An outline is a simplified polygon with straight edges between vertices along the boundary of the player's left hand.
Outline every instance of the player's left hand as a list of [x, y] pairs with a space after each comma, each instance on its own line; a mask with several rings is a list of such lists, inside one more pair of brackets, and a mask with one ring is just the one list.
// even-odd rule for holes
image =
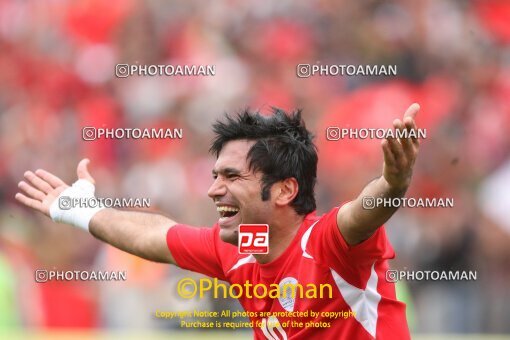
[[[411, 136], [410, 138], [389, 138], [385, 139], [381, 142], [384, 155], [383, 176], [392, 189], [403, 191], [407, 190], [411, 180], [413, 167], [419, 150], [419, 139]], [[415, 118], [420, 108], [419, 104], [413, 103], [406, 111], [402, 120], [396, 118], [393, 122], [393, 127], [397, 130], [403, 131], [405, 129], [409, 131], [414, 130], [416, 137], [418, 134], [417, 127], [415, 122]]]

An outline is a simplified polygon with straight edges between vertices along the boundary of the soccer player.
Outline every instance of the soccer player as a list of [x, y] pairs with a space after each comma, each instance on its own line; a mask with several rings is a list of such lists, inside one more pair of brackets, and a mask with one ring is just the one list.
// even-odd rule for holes
[[[364, 210], [362, 197], [402, 198], [410, 184], [413, 165], [418, 154], [419, 142], [416, 138], [387, 138], [381, 142], [384, 159], [382, 175], [368, 184], [357, 198], [320, 216], [315, 215], [316, 205], [314, 195], [318, 157], [310, 132], [306, 129], [299, 110], [290, 115], [276, 108], [269, 118], [247, 111], [215, 123], [213, 127], [216, 136], [210, 149], [217, 159], [212, 172], [214, 180], [208, 192], [220, 216], [212, 228], [198, 228], [179, 223], [161, 215], [104, 208], [74, 208], [66, 210], [59, 206], [59, 197], [84, 198], [94, 197], [95, 183], [87, 168], [89, 160], [83, 159], [77, 166], [78, 181], [70, 187], [54, 175], [44, 170], [27, 171], [19, 187], [23, 193], [15, 194], [18, 201], [60, 222], [83, 228], [99, 239], [127, 252], [152, 261], [172, 264], [235, 284], [266, 284], [298, 283], [304, 286], [329, 284], [333, 287], [332, 298], [304, 298], [300, 296], [256, 299], [241, 295], [239, 299], [246, 311], [278, 313], [278, 317], [253, 318], [255, 339], [410, 339], [405, 314], [405, 305], [396, 300], [394, 284], [386, 280], [389, 259], [396, 256], [382, 226], [398, 208], [377, 206]], [[238, 225], [243, 224], [269, 224], [269, 254], [238, 254]], [[393, 123], [394, 128], [402, 132], [416, 130], [415, 117], [420, 108], [418, 104], [411, 104], [402, 120], [396, 119]], [[314, 320], [302, 320], [281, 312], [312, 311], [319, 313]], [[305, 327], [288, 321], [329, 323], [329, 327]], [[326, 312], [349, 312], [352, 317], [332, 319]]]

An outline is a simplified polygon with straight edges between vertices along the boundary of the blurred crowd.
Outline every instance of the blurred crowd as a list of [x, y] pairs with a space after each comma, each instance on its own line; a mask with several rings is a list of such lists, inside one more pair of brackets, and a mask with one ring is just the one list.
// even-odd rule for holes
[[[178, 322], [154, 318], [155, 310], [177, 310], [239, 308], [236, 302], [208, 299], [185, 301], [177, 296], [175, 284], [180, 277], [194, 275], [174, 267], [150, 263], [113, 249], [79, 230], [58, 224], [17, 204], [13, 199], [24, 171], [45, 168], [70, 184], [76, 179], [76, 163], [88, 156], [99, 197], [151, 197], [152, 211], [160, 211], [186, 224], [210, 226], [219, 218], [206, 193], [212, 181], [210, 172], [215, 159], [207, 152], [212, 136], [211, 124], [223, 115], [249, 107], [267, 114], [273, 105], [288, 110], [302, 108], [307, 127], [315, 132], [319, 151], [318, 212], [322, 213], [344, 201], [355, 198], [367, 182], [381, 174], [382, 152], [378, 140], [326, 140], [326, 127], [389, 127], [413, 101], [421, 104], [417, 125], [427, 129], [427, 139], [423, 140], [408, 197], [453, 197], [454, 209], [401, 209], [386, 225], [397, 255], [392, 268], [411, 270], [477, 270], [477, 281], [412, 281], [403, 283], [413, 332], [508, 333], [510, 309], [510, 222], [505, 214], [510, 206], [510, 3], [502, 0], [350, 1], [323, 0], [303, 2], [286, 0], [275, 2], [226, 0], [205, 4], [199, 1], [42, 1], [0, 0], [0, 155], [0, 328], [175, 328]], [[184, 129], [183, 140], [114, 140], [82, 141], [82, 128], [87, 127], [167, 127]], [[216, 64], [215, 77], [115, 77], [115, 64]], [[296, 77], [296, 64], [398, 65], [398, 76], [329, 76]], [[35, 269], [78, 270], [127, 270], [127, 282], [34, 282]]]

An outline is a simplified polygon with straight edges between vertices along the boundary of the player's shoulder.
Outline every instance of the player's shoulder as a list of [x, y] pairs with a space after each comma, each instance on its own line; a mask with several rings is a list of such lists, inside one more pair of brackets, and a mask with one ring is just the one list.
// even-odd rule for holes
[[319, 215], [317, 211], [313, 211], [305, 216], [301, 228], [307, 229], [318, 224], [326, 224], [330, 223], [337, 224], [337, 217], [338, 211], [340, 207], [336, 206], [325, 212]]
[[322, 228], [326, 225], [333, 223], [336, 225], [336, 217], [332, 218], [331, 216], [336, 216], [336, 212], [339, 208], [334, 208], [324, 214], [318, 215], [316, 211], [313, 211], [305, 215], [297, 233], [296, 232], [295, 241], [291, 245], [298, 247], [305, 251], [307, 244], [311, 234], [315, 229]]

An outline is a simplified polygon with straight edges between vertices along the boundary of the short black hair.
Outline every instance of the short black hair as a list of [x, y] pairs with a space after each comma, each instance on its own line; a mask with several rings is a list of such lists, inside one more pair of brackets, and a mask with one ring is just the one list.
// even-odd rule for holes
[[222, 149], [227, 142], [235, 140], [251, 140], [255, 142], [248, 152], [247, 159], [250, 170], [262, 172], [262, 200], [268, 200], [271, 186], [275, 183], [293, 177], [298, 182], [299, 190], [291, 205], [299, 215], [304, 215], [315, 210], [316, 206], [314, 188], [316, 183], [318, 158], [316, 147], [313, 142], [313, 135], [307, 130], [304, 122], [301, 117], [302, 110], [296, 110], [290, 113], [272, 106], [272, 115], [264, 116], [257, 112], [252, 112], [247, 109], [233, 116], [225, 115], [225, 121], [217, 120], [213, 126], [213, 130], [216, 135], [209, 151], [218, 157]]

